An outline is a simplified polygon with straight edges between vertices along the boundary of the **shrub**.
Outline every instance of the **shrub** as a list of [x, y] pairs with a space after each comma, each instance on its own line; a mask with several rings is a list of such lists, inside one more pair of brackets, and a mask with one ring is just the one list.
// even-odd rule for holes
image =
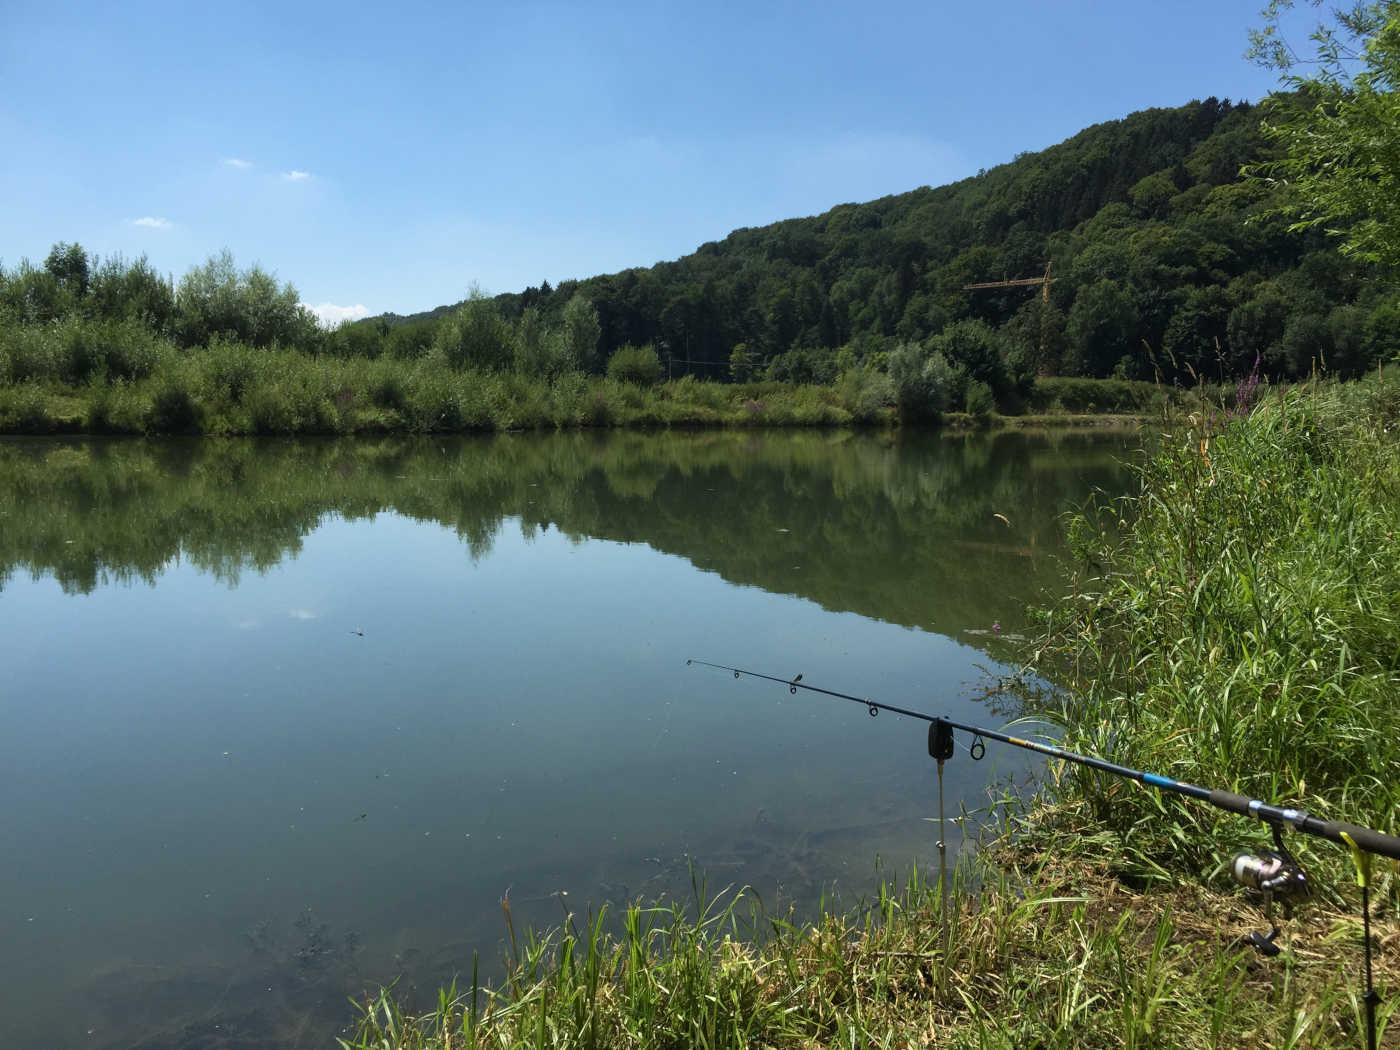
[[166, 353], [166, 345], [140, 321], [128, 320], [93, 322], [71, 317], [56, 325], [52, 333], [56, 344], [51, 362], [53, 377], [78, 386], [95, 377], [106, 376], [114, 379], [135, 380], [149, 377], [157, 371]]
[[601, 389], [595, 389], [585, 402], [582, 420], [583, 425], [602, 427], [611, 425], [614, 420], [613, 408], [606, 392]]
[[966, 392], [966, 409], [970, 414], [984, 419], [992, 413], [996, 407], [995, 397], [989, 384], [979, 380], [974, 380], [968, 384]]
[[888, 357], [888, 372], [901, 417], [911, 419], [934, 419], [960, 402], [966, 379], [963, 369], [950, 363], [943, 353], [913, 342], [906, 342], [896, 347]]
[[248, 410], [249, 422], [252, 432], [260, 434], [289, 434], [295, 431], [295, 411], [287, 394], [279, 383], [259, 384], [245, 396], [245, 403]]
[[414, 429], [425, 431], [451, 431], [461, 429], [465, 421], [462, 403], [452, 375], [423, 371], [414, 375], [413, 381], [407, 390], [403, 406], [404, 411]]
[[1164, 400], [1163, 390], [1152, 383], [1117, 379], [1097, 379], [1070, 377], [1050, 377], [1038, 379], [1031, 398], [1031, 408], [1036, 411], [1055, 411], [1054, 405], [1058, 404], [1058, 410], [1070, 412], [1084, 412], [1097, 410], [1145, 414], [1161, 411]]
[[69, 318], [59, 323], [57, 331], [60, 347], [60, 378], [69, 383], [78, 384], [84, 383], [90, 378], [105, 371], [105, 358], [95, 326], [74, 318]]
[[176, 373], [163, 377], [156, 389], [147, 421], [150, 430], [157, 433], [189, 433], [198, 431], [202, 415], [202, 411], [191, 391], [189, 376]]
[[149, 410], [129, 384], [121, 381], [110, 382], [97, 378], [89, 386], [87, 392], [87, 408], [84, 420], [84, 429], [96, 433], [141, 433], [145, 431]]
[[440, 322], [434, 334], [433, 350], [438, 351], [452, 367], [498, 371], [510, 368], [514, 358], [515, 333], [510, 323], [501, 316], [492, 300], [477, 288], [473, 288], [466, 302]]
[[369, 374], [367, 394], [372, 404], [381, 407], [402, 411], [407, 407], [409, 400], [408, 386], [399, 368], [391, 363], [377, 364]]
[[263, 371], [266, 361], [266, 351], [260, 351], [241, 343], [216, 339], [207, 349], [196, 353], [192, 359], [202, 375], [204, 384], [212, 397], [226, 400], [232, 404], [241, 404], [247, 392], [255, 385]]
[[109, 379], [134, 381], [150, 377], [158, 371], [164, 361], [173, 356], [174, 351], [170, 344], [156, 335], [143, 322], [129, 320], [108, 323], [103, 328], [102, 337], [105, 342], [105, 365]]
[[661, 364], [655, 348], [649, 344], [640, 348], [627, 343], [614, 352], [608, 363], [607, 373], [610, 378], [640, 386], [650, 386], [658, 382], [661, 372]]
[[0, 388], [0, 431], [27, 433], [43, 433], [51, 429], [47, 395], [37, 382], [23, 382], [7, 388]]
[[215, 334], [224, 334], [259, 347], [308, 344], [320, 335], [315, 319], [299, 303], [299, 296], [291, 284], [280, 284], [275, 277], [255, 265], [250, 269], [238, 271], [230, 253], [226, 250], [209, 258], [204, 265], [192, 268], [181, 281], [177, 298], [175, 326], [184, 346], [205, 345]]
[[0, 327], [0, 345], [9, 361], [9, 381], [18, 383], [30, 380], [57, 380], [62, 376], [62, 355], [54, 326], [44, 325], [21, 325], [12, 327]]
[[868, 368], [852, 368], [842, 374], [837, 384], [837, 395], [854, 421], [861, 423], [875, 423], [886, 419], [886, 409], [895, 402], [894, 388], [889, 376]]

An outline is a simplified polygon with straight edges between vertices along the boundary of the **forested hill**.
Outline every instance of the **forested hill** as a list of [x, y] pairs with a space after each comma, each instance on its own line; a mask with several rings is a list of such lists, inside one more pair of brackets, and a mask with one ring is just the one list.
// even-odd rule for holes
[[[1264, 370], [1277, 375], [1303, 375], [1320, 356], [1333, 371], [1354, 371], [1395, 353], [1400, 323], [1387, 277], [1341, 257], [1323, 234], [1289, 234], [1285, 219], [1264, 217], [1272, 189], [1240, 179], [1240, 166], [1261, 159], [1265, 148], [1256, 107], [1211, 99], [1171, 109], [1151, 109], [1089, 128], [1058, 145], [939, 188], [924, 188], [862, 204], [842, 204], [821, 215], [736, 231], [677, 261], [497, 296], [500, 312], [513, 319], [532, 306], [548, 319], [578, 292], [595, 304], [602, 327], [600, 361], [624, 344], [654, 344], [673, 373], [719, 377], [765, 369], [776, 378], [830, 380], [844, 367], [873, 359], [902, 342], [922, 342], [963, 320], [979, 320], [996, 329], [1001, 351], [1034, 372], [1142, 378], [1240, 375], [1260, 356]], [[1047, 304], [1036, 287], [965, 291], [965, 284], [1043, 276], [1050, 265], [1055, 279]]]

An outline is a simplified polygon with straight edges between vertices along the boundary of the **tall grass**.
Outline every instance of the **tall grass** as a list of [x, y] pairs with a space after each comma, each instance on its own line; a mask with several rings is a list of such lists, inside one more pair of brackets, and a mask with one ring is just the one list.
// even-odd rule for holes
[[[1140, 466], [1140, 490], [1130, 498], [1094, 508], [1069, 524], [1078, 559], [1073, 595], [1050, 611], [1043, 663], [1065, 686], [1060, 718], [1068, 745], [1161, 773], [1395, 831], [1400, 817], [1400, 456], [1395, 435], [1400, 389], [1375, 382], [1269, 392], [1249, 415], [1205, 419], [1171, 437]], [[1112, 845], [1139, 876], [1218, 869], [1221, 836], [1251, 833], [1235, 818], [1077, 769], [1064, 772], [1057, 797], [1074, 818], [1113, 830]]]
[[[357, 1002], [358, 1019], [342, 1050], [466, 1050], [470, 1048], [620, 1048], [877, 1047], [1114, 1048], [1355, 1047], [1360, 1016], [1347, 979], [1322, 953], [1293, 954], [1280, 974], [1250, 965], [1249, 952], [1220, 921], [1221, 902], [1184, 887], [1149, 902], [1096, 871], [1074, 870], [1043, 860], [973, 884], [956, 875], [947, 897], [916, 870], [903, 885], [882, 883], [858, 910], [805, 925], [767, 914], [748, 890], [710, 896], [697, 880], [693, 900], [627, 907], [617, 934], [607, 932], [603, 913], [569, 917], [553, 935], [516, 934], [503, 902], [509, 935], [508, 976], [496, 987], [483, 987], [475, 958], [469, 986], [454, 980], [422, 1013], [410, 1013], [388, 988]], [[1382, 1007], [1382, 1025], [1389, 1023], [1394, 1007]]]

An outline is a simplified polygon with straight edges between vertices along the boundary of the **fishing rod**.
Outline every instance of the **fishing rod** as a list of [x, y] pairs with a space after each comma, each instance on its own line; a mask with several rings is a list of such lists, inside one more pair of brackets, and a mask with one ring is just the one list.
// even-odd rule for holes
[[1119, 764], [1094, 756], [1077, 753], [1051, 744], [1017, 737], [1004, 733], [804, 683], [801, 675], [788, 679], [699, 660], [688, 660], [687, 663], [730, 671], [737, 678], [744, 675], [786, 685], [793, 694], [801, 689], [866, 705], [872, 717], [884, 710], [930, 723], [929, 745], [931, 757], [948, 750], [945, 745], [952, 740], [951, 730], [959, 730], [983, 738], [997, 741], [1136, 781], [1166, 791], [1182, 794], [1230, 812], [1253, 817], [1277, 827], [1287, 827], [1345, 845], [1352, 844], [1367, 852], [1400, 860], [1400, 838], [1346, 822], [1324, 820], [1297, 809], [1281, 807], [1229, 791], [1208, 788]]
[[[1362, 857], [1362, 852], [1400, 860], [1400, 837], [1346, 822], [1321, 819], [1301, 810], [1279, 806], [1229, 791], [1204, 787], [1037, 741], [805, 683], [801, 673], [789, 679], [702, 660], [688, 659], [687, 663], [731, 672], [736, 679], [746, 676], [785, 685], [794, 696], [799, 689], [864, 705], [872, 718], [884, 711], [929, 722], [928, 752], [938, 762], [940, 825], [942, 820], [942, 775], [944, 762], [954, 755], [954, 730], [973, 735], [969, 755], [979, 761], [985, 752], [985, 738], [1093, 769], [1207, 803], [1225, 811], [1255, 818], [1270, 826], [1276, 849], [1258, 854], [1237, 854], [1230, 863], [1231, 876], [1240, 884], [1263, 893], [1265, 910], [1273, 929], [1266, 936], [1253, 931], [1248, 938], [1260, 953], [1273, 956], [1281, 951], [1274, 942], [1280, 931], [1271, 914], [1274, 895], [1281, 899], [1287, 918], [1294, 898], [1308, 893], [1306, 873], [1281, 840], [1285, 827], [1350, 847], [1356, 865], [1362, 897], [1366, 992], [1362, 997], [1367, 1009], [1368, 1048], [1375, 1048], [1375, 1010], [1380, 1001], [1371, 981], [1371, 942], [1369, 922], [1369, 857]], [[945, 846], [940, 832], [939, 851], [942, 860]]]

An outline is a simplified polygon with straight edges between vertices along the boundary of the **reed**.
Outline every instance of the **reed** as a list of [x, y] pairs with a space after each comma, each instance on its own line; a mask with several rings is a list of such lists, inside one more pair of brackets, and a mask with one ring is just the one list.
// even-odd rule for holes
[[[1140, 465], [1138, 493], [1091, 509], [1069, 522], [1077, 560], [1071, 596], [1050, 609], [1038, 665], [1065, 686], [1049, 715], [1063, 725], [1066, 746], [1287, 804], [1394, 832], [1400, 808], [1400, 543], [1400, 448], [1394, 438], [1400, 390], [1373, 382], [1271, 392], [1247, 415], [1208, 417], [1168, 439]], [[1166, 877], [1185, 865], [1193, 874], [1220, 877], [1217, 842], [1244, 833], [1225, 815], [1132, 790], [1091, 773], [1067, 769], [1053, 789], [1068, 831], [1080, 820], [1110, 829], [1124, 871], [1138, 878]], [[1305, 842], [1305, 852], [1329, 847]]]

